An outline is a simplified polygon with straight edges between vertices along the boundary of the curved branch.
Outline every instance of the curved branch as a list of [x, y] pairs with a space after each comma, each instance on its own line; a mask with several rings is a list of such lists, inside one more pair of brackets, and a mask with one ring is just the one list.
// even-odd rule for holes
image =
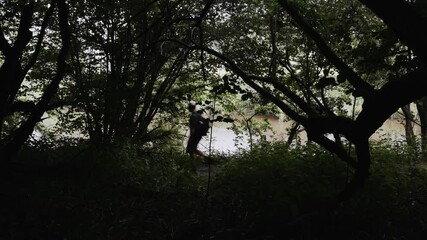
[[364, 134], [368, 136], [372, 135], [386, 120], [402, 106], [406, 105], [427, 95], [427, 88], [425, 87], [427, 75], [427, 66], [409, 73], [397, 80], [390, 81], [364, 102], [362, 111], [359, 114], [356, 120], [357, 125], [361, 127], [358, 128], [366, 131]]
[[271, 101], [277, 105], [284, 113], [294, 120], [302, 124], [307, 123], [307, 119], [296, 112], [289, 106], [266, 90], [262, 87], [255, 83], [253, 80], [260, 80], [265, 79], [257, 76], [249, 75], [245, 72], [232, 60], [226, 56], [212, 49], [204, 47], [195, 46], [190, 48], [196, 49], [203, 50], [212, 55], [223, 61], [227, 64], [227, 67], [235, 73], [247, 84], [262, 95], [267, 97]]
[[[306, 103], [288, 88], [273, 78], [257, 76], [253, 75], [249, 75], [245, 72], [232, 60], [226, 56], [213, 49], [205, 47], [199, 46], [192, 46], [191, 49], [196, 49], [205, 51], [210, 54], [224, 61], [232, 71], [236, 73], [246, 83], [262, 94], [267, 96], [271, 100], [276, 97], [254, 82], [253, 80], [259, 81], [272, 84], [275, 88], [279, 90], [294, 102], [305, 112], [309, 115], [314, 115], [315, 111]], [[297, 121], [305, 122], [306, 118], [301, 116], [293, 110], [287, 105], [280, 107], [283, 103], [284, 104], [282, 100], [277, 100], [280, 102], [278, 106], [284, 111], [287, 115]]]
[[[283, 85], [271, 78], [260, 77], [260, 76], [249, 75], [245, 72], [231, 59], [215, 50], [209, 48], [197, 46], [188, 46], [184, 43], [174, 40], [169, 40], [191, 49], [201, 49], [225, 62], [227, 67], [240, 77], [243, 81], [263, 96], [267, 98], [282, 110], [284, 114], [305, 127], [309, 138], [337, 156], [345, 162], [354, 167], [357, 165], [355, 159], [352, 158], [342, 146], [324, 136], [323, 134], [329, 131], [336, 131], [347, 132], [348, 129], [354, 129], [348, 126], [353, 122], [349, 119], [334, 117], [328, 120], [334, 120], [331, 124], [327, 124], [325, 120], [323, 123], [316, 121], [323, 118], [315, 118], [312, 116], [308, 118], [302, 116], [295, 111], [283, 101], [272, 94], [261, 86], [254, 82], [254, 80], [275, 84], [279, 87], [284, 88], [285, 92], [289, 90]], [[303, 107], [307, 104], [297, 97], [293, 92], [290, 96], [296, 96], [296, 99]], [[323, 127], [322, 131], [319, 127]]]
[[[289, 107], [289, 106], [253, 81], [254, 80], [261, 80], [273, 83], [274, 79], [265, 78], [246, 74], [243, 70], [239, 68], [235, 62], [218, 52], [212, 49], [204, 48], [205, 51], [217, 57], [227, 63], [229, 68], [239, 76], [247, 84], [259, 93], [267, 98], [275, 104], [288, 116], [305, 127], [309, 138], [329, 151], [335, 154], [350, 165], [356, 168], [356, 162], [340, 145], [324, 136], [323, 137], [322, 131], [319, 131], [313, 123], [317, 123], [317, 119], [306, 118], [300, 115]], [[332, 124], [324, 124], [324, 131], [330, 130], [326, 127], [342, 127], [338, 129], [345, 132], [344, 128], [348, 130], [349, 122], [344, 120], [339, 121], [340, 118], [331, 118], [337, 120], [340, 124], [336, 125], [333, 121]]]
[[361, 0], [359, 1], [370, 9], [390, 27], [399, 38], [405, 44], [420, 58], [427, 63], [427, 46], [426, 42], [427, 30], [427, 16], [423, 16], [416, 8], [407, 1], [401, 0]]
[[320, 134], [332, 133], [335, 134], [343, 134], [348, 140], [353, 142], [356, 140], [356, 136], [355, 132], [356, 126], [355, 121], [346, 117], [340, 116], [324, 116], [326, 117], [320, 116], [322, 117], [314, 117], [310, 119], [310, 125], [313, 129], [311, 130], [317, 132]]
[[253, 75], [249, 75], [250, 78], [253, 79], [266, 83], [272, 84], [277, 90], [279, 90], [287, 97], [292, 101], [306, 113], [310, 116], [312, 116], [316, 115], [316, 113], [313, 108], [297, 95], [283, 84], [276, 80], [276, 79], [268, 77], [262, 77]]
[[306, 129], [307, 134], [309, 139], [317, 143], [324, 148], [330, 152], [335, 154], [342, 160], [347, 163], [354, 168], [358, 167], [357, 166], [357, 161], [348, 154], [348, 153], [342, 146], [322, 135], [317, 133], [312, 134], [310, 130]]
[[315, 42], [319, 49], [330, 62], [336, 66], [340, 73], [345, 75], [352, 86], [359, 92], [364, 96], [368, 96], [374, 92], [374, 88], [362, 79], [345, 63], [332, 50], [323, 39], [319, 33], [311, 26], [310, 26], [300, 14], [297, 9], [292, 6], [287, 0], [280, 0], [279, 2], [282, 6], [294, 20], [309, 37]]
[[[295, 72], [289, 63], [285, 64], [282, 60], [278, 59], [279, 64], [285, 68], [290, 74], [291, 79], [295, 81], [300, 88], [302, 92], [302, 93], [307, 100], [308, 101], [310, 101], [310, 97], [323, 109], [327, 110], [325, 106], [319, 101], [315, 95], [303, 81], [296, 76]], [[286, 60], [289, 62], [289, 59]], [[289, 56], [286, 57], [289, 58]]]

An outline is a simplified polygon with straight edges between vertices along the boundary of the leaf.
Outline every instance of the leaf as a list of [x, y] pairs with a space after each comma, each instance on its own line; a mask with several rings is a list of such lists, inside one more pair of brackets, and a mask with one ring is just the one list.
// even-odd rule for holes
[[215, 120], [217, 121], [221, 121], [225, 118], [221, 116], [217, 116]]
[[231, 123], [234, 122], [234, 119], [232, 119], [228, 117], [225, 118], [224, 117], [222, 121], [227, 123]]
[[249, 99], [249, 95], [248, 94], [244, 94], [241, 96], [241, 100], [245, 101]]
[[323, 79], [322, 77], [316, 85], [317, 90], [318, 89], [322, 89], [328, 86], [333, 86], [337, 85], [337, 84], [334, 78], [330, 77], [323, 77]]
[[228, 92], [233, 94], [237, 94], [238, 92], [234, 89], [229, 89]]
[[338, 83], [342, 83], [346, 81], [347, 80], [345, 76], [343, 74], [339, 74], [337, 77], [337, 81]]

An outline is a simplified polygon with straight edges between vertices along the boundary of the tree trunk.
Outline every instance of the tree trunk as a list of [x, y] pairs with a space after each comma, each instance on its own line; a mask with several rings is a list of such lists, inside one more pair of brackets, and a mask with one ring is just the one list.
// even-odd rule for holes
[[409, 147], [414, 148], [416, 147], [416, 142], [415, 135], [413, 127], [413, 123], [414, 119], [413, 115], [411, 112], [410, 108], [410, 104], [409, 104], [402, 107], [401, 108], [404, 114], [405, 120], [405, 133], [407, 144]]
[[421, 147], [423, 152], [427, 152], [427, 97], [423, 97], [422, 99], [416, 102], [417, 109], [420, 120], [420, 125], [421, 143]]
[[46, 110], [50, 101], [56, 93], [60, 82], [64, 76], [66, 71], [66, 60], [70, 45], [70, 36], [68, 22], [68, 9], [65, 0], [59, 0], [57, 1], [59, 19], [59, 23], [62, 46], [57, 59], [57, 71], [51, 82], [44, 91], [40, 101], [36, 105], [34, 109], [26, 121], [22, 123], [20, 127], [10, 135], [1, 147], [0, 150], [1, 161], [6, 162], [10, 160], [25, 142], [34, 130], [35, 125], [39, 122], [42, 116]]
[[290, 146], [292, 143], [294, 139], [296, 139], [300, 126], [300, 124], [296, 122], [295, 121], [292, 125], [291, 129], [290, 129], [288, 138], [286, 144], [288, 146]]
[[348, 200], [354, 193], [363, 188], [365, 182], [369, 175], [369, 171], [371, 159], [369, 145], [368, 138], [363, 138], [358, 140], [355, 144], [356, 153], [358, 162], [357, 161], [356, 171], [351, 180], [346, 186], [344, 190], [341, 192], [339, 200], [343, 201]]

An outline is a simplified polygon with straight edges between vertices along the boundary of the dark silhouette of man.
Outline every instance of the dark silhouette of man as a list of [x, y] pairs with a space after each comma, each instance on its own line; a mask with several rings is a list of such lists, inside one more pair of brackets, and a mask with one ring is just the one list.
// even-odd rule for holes
[[195, 159], [195, 155], [198, 155], [205, 158], [205, 159], [209, 161], [212, 159], [204, 153], [202, 151], [198, 150], [198, 145], [203, 135], [198, 129], [198, 125], [202, 123], [204, 119], [202, 115], [202, 111], [196, 111], [196, 104], [193, 100], [188, 103], [188, 109], [191, 113], [189, 120], [190, 134], [189, 138], [187, 143], [186, 152], [190, 154], [190, 155], [193, 160]]

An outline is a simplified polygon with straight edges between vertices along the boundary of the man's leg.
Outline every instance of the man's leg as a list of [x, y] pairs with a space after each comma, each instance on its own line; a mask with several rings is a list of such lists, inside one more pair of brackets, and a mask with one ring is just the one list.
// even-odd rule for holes
[[196, 151], [195, 151], [199, 156], [203, 157], [206, 161], [211, 162], [212, 160], [213, 159], [206, 154], [198, 149], [197, 147], [202, 137], [201, 135], [200, 137], [199, 137], [195, 139], [196, 141]]
[[204, 159], [210, 163], [212, 163], [213, 160], [212, 157], [209, 156], [203, 152], [199, 150], [196, 150], [196, 153], [200, 156], [204, 158]]
[[196, 150], [196, 153], [200, 156], [206, 158], [208, 157], [205, 153], [199, 150]]

